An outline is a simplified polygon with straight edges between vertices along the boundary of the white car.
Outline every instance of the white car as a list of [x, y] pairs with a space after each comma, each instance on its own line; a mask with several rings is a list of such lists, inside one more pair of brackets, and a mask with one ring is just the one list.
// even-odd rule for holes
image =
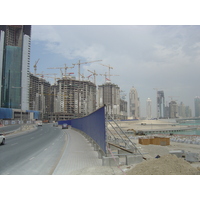
[[42, 126], [43, 124], [41, 121], [39, 122], [37, 122], [37, 126]]
[[0, 145], [4, 145], [5, 143], [5, 136], [2, 134], [0, 134]]

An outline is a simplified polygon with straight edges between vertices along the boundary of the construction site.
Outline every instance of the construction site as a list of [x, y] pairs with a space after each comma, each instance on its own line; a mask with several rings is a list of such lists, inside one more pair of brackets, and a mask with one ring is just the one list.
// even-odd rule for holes
[[[104, 175], [200, 175], [200, 147], [199, 149], [200, 141], [200, 137], [196, 136], [161, 134], [158, 133], [150, 135], [141, 135], [136, 132], [132, 132], [126, 133], [127, 125], [134, 127], [134, 123], [131, 122], [119, 125], [115, 120], [112, 121], [108, 120], [107, 123], [107, 153], [106, 157], [102, 157], [102, 166], [95, 166], [82, 169], [71, 172], [71, 174], [78, 175], [85, 175], [89, 174]], [[172, 124], [164, 124], [169, 128]], [[180, 140], [186, 141], [188, 142], [180, 142]]]
[[[89, 80], [85, 80], [86, 77], [80, 73], [80, 65], [95, 62], [101, 61], [101, 60], [86, 62], [81, 63], [80, 61], [71, 67], [66, 66], [62, 67], [58, 67], [46, 68], [49, 69], [59, 69], [61, 73], [60, 77], [55, 76], [58, 74], [45, 73], [37, 74], [37, 66], [39, 59], [35, 62], [34, 69], [34, 74], [30, 73], [30, 81], [29, 104], [30, 110], [39, 110], [42, 114], [42, 118], [49, 121], [55, 121], [72, 119], [82, 117], [87, 115], [93, 112], [97, 109], [103, 105], [107, 105], [109, 114], [116, 119], [121, 119], [126, 120], [128, 117], [127, 106], [127, 102], [125, 99], [125, 95], [122, 95], [120, 88], [118, 85], [111, 83], [110, 78], [112, 76], [119, 76], [110, 74], [109, 70], [114, 68], [109, 65], [99, 64], [103, 66], [108, 67], [109, 73], [98, 74], [105, 77], [105, 83], [98, 86], [98, 90], [97, 92], [96, 79], [97, 74], [95, 70], [94, 71], [88, 70], [91, 74], [86, 78]], [[68, 73], [67, 74], [67, 70], [76, 67], [74, 66], [78, 66], [78, 80], [72, 72]], [[45, 79], [52, 78], [54, 79], [54, 84], [51, 84]], [[93, 82], [88, 79], [93, 76]]]

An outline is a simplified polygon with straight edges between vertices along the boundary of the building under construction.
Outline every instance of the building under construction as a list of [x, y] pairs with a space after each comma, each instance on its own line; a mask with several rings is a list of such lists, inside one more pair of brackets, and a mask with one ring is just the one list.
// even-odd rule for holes
[[125, 99], [120, 99], [120, 115], [119, 119], [123, 120], [127, 120], [128, 118], [127, 105], [127, 101], [123, 100]]
[[105, 84], [101, 85], [98, 86], [98, 106], [100, 107], [104, 105], [106, 105], [107, 113], [115, 119], [120, 119], [120, 90], [119, 86], [110, 82], [106, 82]]
[[49, 113], [51, 112], [51, 91], [51, 84], [41, 77], [38, 77], [32, 74], [30, 74], [30, 84], [29, 103], [29, 108], [30, 110], [34, 110], [41, 111], [42, 114], [43, 112], [43, 117]]
[[54, 85], [51, 92], [54, 99], [51, 103], [52, 104], [54, 109], [52, 113], [48, 116], [49, 120], [55, 121], [60, 120], [64, 120], [76, 118], [85, 116], [95, 111], [96, 109], [96, 85], [93, 83], [89, 81], [83, 81], [77, 80], [74, 78], [70, 76], [66, 76], [61, 79], [57, 81], [57, 85], [58, 86]]

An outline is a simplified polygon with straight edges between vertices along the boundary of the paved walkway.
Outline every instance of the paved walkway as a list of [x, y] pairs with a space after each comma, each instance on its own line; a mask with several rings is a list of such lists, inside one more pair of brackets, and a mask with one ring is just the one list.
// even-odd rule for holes
[[99, 160], [97, 151], [94, 151], [94, 147], [92, 147], [91, 143], [88, 142], [83, 135], [76, 131], [71, 129], [66, 129], [65, 131], [67, 135], [67, 144], [60, 161], [55, 169], [53, 173], [53, 175], [68, 175], [72, 172], [78, 170], [88, 167], [98, 166], [102, 166], [102, 159], [100, 159]]

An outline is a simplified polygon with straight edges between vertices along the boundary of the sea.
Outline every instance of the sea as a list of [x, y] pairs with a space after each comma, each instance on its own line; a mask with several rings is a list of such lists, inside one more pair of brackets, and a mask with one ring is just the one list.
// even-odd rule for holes
[[186, 135], [200, 135], [200, 120], [186, 120], [182, 123], [178, 123], [180, 124], [176, 126], [186, 126], [195, 127], [199, 126], [199, 129], [195, 130], [180, 131], [177, 133], [181, 135], [181, 134]]

